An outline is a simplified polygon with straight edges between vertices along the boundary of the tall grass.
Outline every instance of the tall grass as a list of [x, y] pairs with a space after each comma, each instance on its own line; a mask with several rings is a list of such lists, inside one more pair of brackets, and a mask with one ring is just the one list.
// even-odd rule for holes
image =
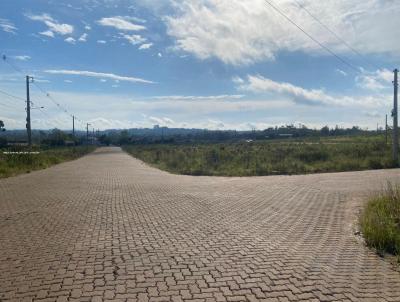
[[376, 196], [370, 199], [365, 208], [360, 219], [360, 226], [366, 242], [368, 245], [374, 248], [380, 253], [387, 252], [398, 256], [400, 261], [400, 185], [393, 186], [389, 184], [385, 190]]
[[283, 174], [296, 174], [374, 169], [394, 167], [391, 157], [391, 151], [390, 146], [377, 139], [373, 140], [365, 140], [357, 138], [353, 138], [342, 141], [333, 139], [324, 141], [293, 141], [238, 143], [177, 145], [132, 145], [123, 147], [127, 152], [144, 161], [161, 169], [180, 174], [198, 175], [245, 176]]
[[[35, 147], [30, 149], [23, 147], [8, 149], [0, 149], [0, 178], [12, 176], [23, 173], [29, 173], [30, 171], [47, 168], [52, 165], [66, 161], [75, 159], [95, 150], [93, 146], [78, 146], [74, 147], [43, 148]], [[20, 152], [20, 153], [6, 154], [6, 152]], [[40, 152], [37, 154], [33, 153], [21, 153], [23, 152], [31, 152]]]

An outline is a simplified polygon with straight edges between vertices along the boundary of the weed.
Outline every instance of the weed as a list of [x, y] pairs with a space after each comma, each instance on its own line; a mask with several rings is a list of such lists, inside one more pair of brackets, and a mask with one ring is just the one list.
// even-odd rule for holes
[[395, 186], [390, 184], [388, 184], [385, 190], [370, 199], [366, 205], [360, 219], [360, 226], [366, 242], [370, 246], [376, 249], [381, 254], [387, 252], [396, 255], [400, 257], [400, 185]]

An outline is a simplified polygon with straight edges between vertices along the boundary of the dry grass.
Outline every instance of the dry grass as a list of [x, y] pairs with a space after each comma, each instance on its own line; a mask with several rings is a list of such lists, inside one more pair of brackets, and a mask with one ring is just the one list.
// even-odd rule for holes
[[400, 185], [396, 185], [388, 184], [384, 190], [369, 200], [360, 218], [360, 224], [362, 232], [368, 246], [375, 248], [380, 254], [387, 252], [396, 255], [400, 258]]
[[[0, 149], [0, 178], [8, 177], [24, 173], [28, 173], [34, 170], [43, 169], [55, 164], [78, 158], [94, 150], [94, 146], [79, 146], [73, 147], [42, 148], [34, 147], [31, 149], [21, 147], [10, 149]], [[40, 154], [5, 154], [6, 151], [22, 152], [29, 151], [38, 151]]]

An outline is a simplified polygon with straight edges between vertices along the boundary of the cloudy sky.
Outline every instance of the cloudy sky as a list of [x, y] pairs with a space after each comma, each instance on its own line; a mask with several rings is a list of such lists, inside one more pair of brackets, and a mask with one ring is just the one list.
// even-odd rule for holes
[[[392, 104], [392, 70], [400, 65], [400, 2], [389, 0], [267, 0], [309, 34], [315, 42], [263, 0], [46, 0], [1, 0], [0, 5], [0, 50], [7, 58], [0, 62], [0, 119], [5, 121], [7, 128], [24, 128], [25, 74], [33, 75], [36, 84], [31, 87], [32, 100], [35, 106], [45, 108], [32, 110], [33, 128], [71, 128], [71, 113], [79, 118], [78, 128], [83, 128], [83, 123], [89, 122], [96, 128], [150, 127], [156, 124], [171, 127], [197, 127], [213, 129], [262, 129], [272, 125], [295, 124], [301, 123], [311, 127], [329, 125], [375, 127], [377, 123], [383, 126], [385, 114], [390, 113]], [[21, 98], [8, 97], [5, 92]]]

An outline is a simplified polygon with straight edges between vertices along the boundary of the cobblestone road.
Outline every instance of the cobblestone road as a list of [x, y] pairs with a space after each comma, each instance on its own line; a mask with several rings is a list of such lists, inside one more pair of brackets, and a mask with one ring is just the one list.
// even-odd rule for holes
[[400, 301], [400, 273], [393, 270], [392, 266], [367, 249], [353, 233], [353, 224], [363, 192], [379, 188], [387, 179], [400, 179], [400, 170], [363, 172], [302, 176], [283, 176], [244, 178], [224, 178], [175, 176], [149, 167], [116, 148], [103, 148], [85, 157], [44, 170], [0, 181], [0, 301], [228, 301]]

